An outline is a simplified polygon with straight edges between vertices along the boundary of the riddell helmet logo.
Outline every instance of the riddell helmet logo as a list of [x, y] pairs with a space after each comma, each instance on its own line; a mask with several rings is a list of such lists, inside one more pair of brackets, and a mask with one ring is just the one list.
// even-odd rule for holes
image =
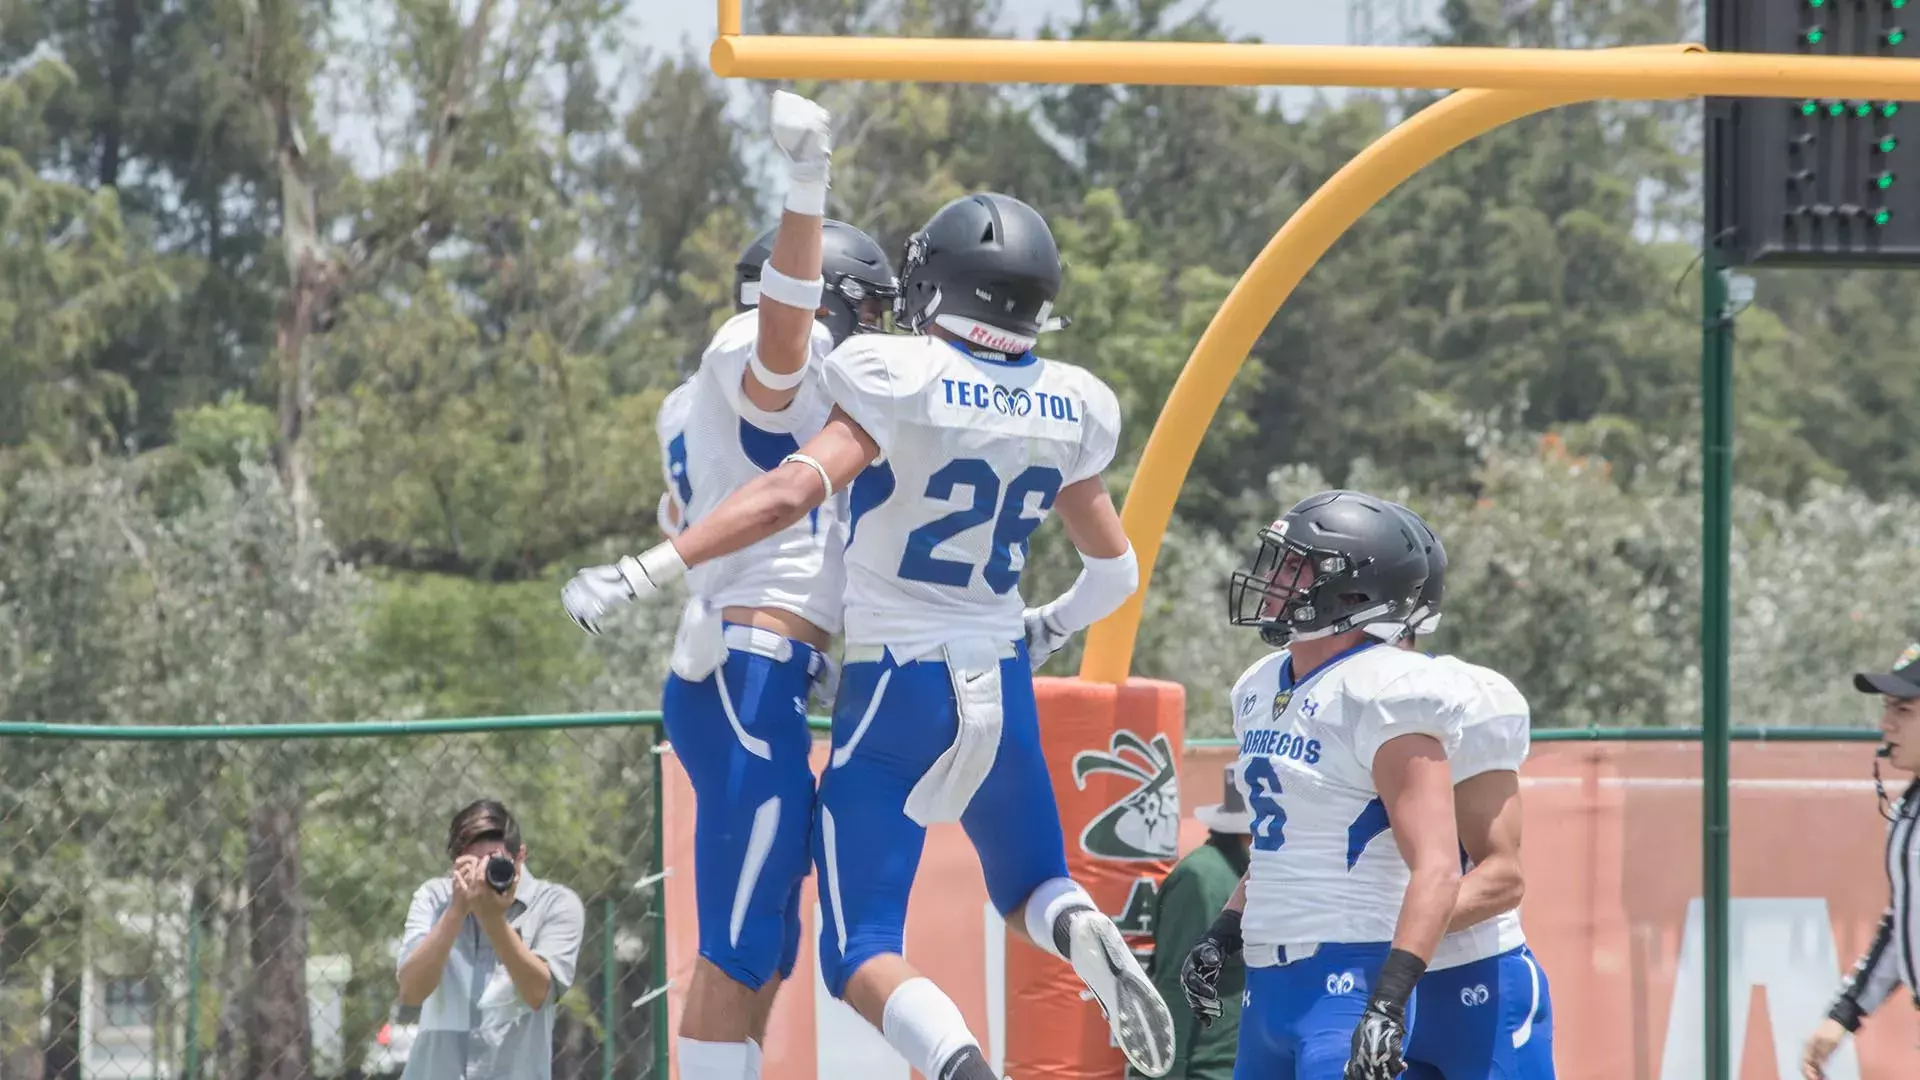
[[1011, 336], [976, 323], [970, 327], [966, 335], [969, 341], [994, 351], [1005, 353], [1020, 353], [1025, 351], [1028, 346], [1024, 340]]
[[1084, 791], [1088, 777], [1098, 773], [1118, 773], [1138, 781], [1135, 788], [1092, 820], [1083, 830], [1079, 840], [1084, 851], [1093, 857], [1121, 861], [1164, 861], [1178, 856], [1179, 798], [1175, 761], [1167, 735], [1155, 735], [1150, 744], [1130, 730], [1115, 731], [1106, 750], [1085, 750], [1074, 755], [1073, 770], [1076, 786]]

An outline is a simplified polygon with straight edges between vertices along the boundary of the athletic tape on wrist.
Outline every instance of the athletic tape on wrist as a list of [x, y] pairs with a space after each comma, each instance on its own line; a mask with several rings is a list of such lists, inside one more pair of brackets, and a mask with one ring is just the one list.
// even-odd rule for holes
[[1391, 1005], [1402, 1016], [1417, 983], [1426, 970], [1426, 963], [1410, 952], [1395, 948], [1390, 951], [1376, 978], [1371, 996], [1372, 1001]]
[[639, 569], [656, 590], [684, 576], [689, 568], [670, 540], [657, 545], [642, 554], [635, 559]]
[[828, 184], [824, 175], [820, 179], [791, 180], [784, 199], [784, 209], [805, 216], [824, 217]]
[[1233, 909], [1223, 909], [1210, 928], [1210, 933], [1218, 940], [1229, 957], [1242, 951], [1244, 944], [1241, 928], [1243, 912]]
[[823, 502], [831, 498], [834, 492], [833, 484], [827, 471], [822, 464], [812, 457], [803, 453], [796, 452], [785, 457], [781, 463], [796, 462], [804, 464], [813, 469], [822, 481], [825, 491]]

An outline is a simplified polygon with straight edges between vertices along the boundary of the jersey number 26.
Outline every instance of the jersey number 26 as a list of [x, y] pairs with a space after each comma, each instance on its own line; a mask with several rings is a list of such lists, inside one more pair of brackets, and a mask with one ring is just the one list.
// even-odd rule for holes
[[1001, 481], [989, 463], [979, 458], [963, 458], [952, 461], [930, 476], [925, 493], [928, 499], [951, 501], [960, 487], [971, 489], [971, 504], [915, 529], [908, 537], [898, 573], [904, 579], [961, 588], [969, 586], [975, 568], [972, 564], [935, 556], [935, 548], [963, 532], [992, 521], [991, 549], [982, 576], [993, 593], [1004, 596], [1017, 585], [1025, 560], [1028, 539], [1051, 508], [1064, 480], [1058, 469], [1032, 465], [1006, 485], [1003, 502]]

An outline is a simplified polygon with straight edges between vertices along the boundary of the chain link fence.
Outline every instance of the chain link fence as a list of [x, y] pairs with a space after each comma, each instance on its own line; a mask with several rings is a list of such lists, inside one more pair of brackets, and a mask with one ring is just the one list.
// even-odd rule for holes
[[556, 1080], [624, 1080], [665, 1076], [664, 910], [660, 891], [658, 714], [336, 725], [180, 728], [0, 725], [0, 1080], [279, 1080], [400, 1076], [419, 1012], [397, 1006], [397, 953], [410, 898], [419, 885], [449, 869], [443, 845], [453, 812], [478, 797], [498, 798], [520, 819], [530, 872], [578, 892], [587, 916], [575, 980], [558, 1005], [554, 1040]]

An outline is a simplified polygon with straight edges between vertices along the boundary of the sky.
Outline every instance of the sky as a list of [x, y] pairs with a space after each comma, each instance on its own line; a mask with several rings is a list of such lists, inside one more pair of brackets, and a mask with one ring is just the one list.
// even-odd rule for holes
[[[1213, 0], [1212, 8], [1224, 23], [1238, 33], [1257, 35], [1270, 42], [1293, 44], [1346, 44], [1348, 3], [1342, 0]], [[681, 41], [710, 43], [716, 31], [716, 4], [711, 0], [649, 0], [641, 15], [643, 40], [658, 47], [670, 47]], [[1079, 9], [1079, 0], [1020, 0], [1006, 5], [1008, 21], [1024, 36], [1030, 36], [1043, 21], [1064, 22]], [[1181, 14], [1202, 6], [1190, 1], [1179, 8]], [[750, 13], [753, 0], [745, 0]]]
[[[413, 104], [403, 87], [388, 86], [375, 97], [359, 78], [358, 52], [379, 49], [391, 21], [390, 0], [343, 0], [335, 5], [335, 49], [322, 82], [315, 121], [362, 176], [380, 175], [394, 166], [403, 145], [393, 141]], [[1208, 6], [1231, 33], [1273, 43], [1303, 45], [1349, 44], [1349, 18], [1354, 2], [1367, 2], [1382, 26], [1433, 24], [1442, 0], [1176, 0], [1169, 23]], [[717, 29], [716, 0], [626, 0], [619, 17], [629, 36], [623, 45], [639, 46], [625, 60], [651, 52], [692, 52], [704, 58]], [[1078, 12], [1081, 0], [1003, 0], [1004, 20], [1021, 36], [1031, 36], [1044, 21], [1064, 24]], [[1344, 92], [1337, 88], [1278, 87], [1272, 91], [1288, 111], [1296, 114], [1318, 95], [1337, 98]], [[732, 111], [736, 120], [751, 127], [756, 121], [752, 110], [764, 107], [748, 82], [736, 82]], [[611, 85], [639, 89], [611, 66], [606, 73]], [[614, 102], [617, 113], [632, 105], [630, 96]], [[456, 0], [465, 18], [475, 0]], [[749, 25], [755, 0], [744, 0]]]
[[[1269, 43], [1301, 45], [1348, 45], [1350, 0], [1210, 0], [1187, 0], [1175, 8], [1170, 22], [1207, 5], [1234, 34], [1256, 36]], [[703, 54], [715, 35], [717, 6], [713, 0], [643, 0], [639, 17], [641, 43], [655, 49], [672, 50], [691, 47]], [[1007, 20], [1021, 36], [1031, 36], [1039, 25], [1050, 19], [1058, 25], [1067, 21], [1080, 9], [1079, 0], [1012, 0], [1004, 5]], [[1433, 19], [1441, 0], [1370, 0], [1384, 24], [1398, 8], [1406, 10], [1415, 21]], [[1305, 103], [1315, 91], [1302, 88], [1285, 88], [1280, 97], [1290, 107]], [[753, 0], [745, 0], [749, 25]]]

